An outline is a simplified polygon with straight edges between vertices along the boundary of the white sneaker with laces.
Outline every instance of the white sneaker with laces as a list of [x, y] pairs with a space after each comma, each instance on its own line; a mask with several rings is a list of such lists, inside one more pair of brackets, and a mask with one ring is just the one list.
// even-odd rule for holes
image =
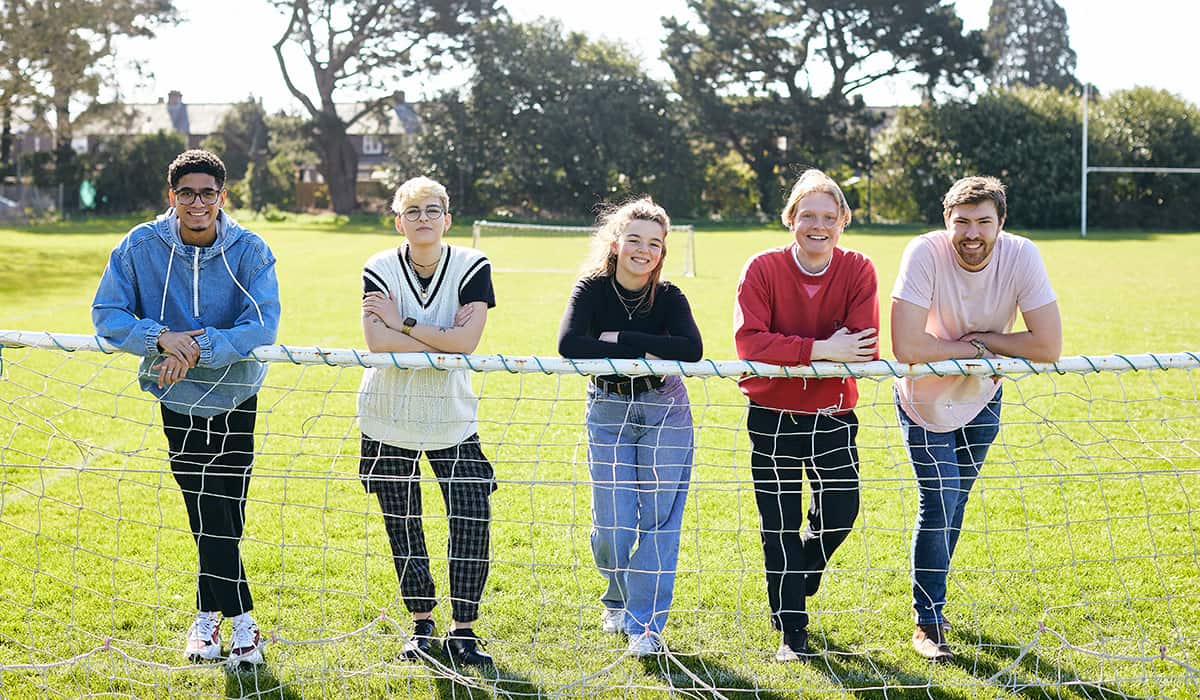
[[602, 632], [610, 634], [616, 634], [623, 631], [624, 609], [605, 607], [601, 615], [601, 628]]
[[629, 640], [628, 650], [629, 654], [635, 657], [640, 658], [660, 653], [662, 651], [658, 636], [654, 633], [648, 631], [641, 634], [631, 636]]
[[244, 613], [232, 619], [232, 633], [230, 643], [230, 649], [229, 664], [245, 663], [256, 665], [264, 663], [261, 638], [259, 628], [249, 613]]
[[191, 661], [211, 661], [221, 657], [221, 645], [219, 635], [219, 631], [221, 620], [217, 612], [198, 612], [187, 633], [184, 654]]

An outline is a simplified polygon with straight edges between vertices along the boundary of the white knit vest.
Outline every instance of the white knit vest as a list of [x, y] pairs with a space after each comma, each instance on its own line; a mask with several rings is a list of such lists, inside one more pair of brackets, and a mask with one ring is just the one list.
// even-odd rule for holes
[[[459, 444], [477, 431], [478, 399], [473, 392], [468, 370], [366, 368], [358, 395], [358, 423], [363, 434], [393, 446], [416, 450], [444, 449]], [[364, 276], [373, 280], [395, 297], [402, 317], [413, 317], [419, 323], [452, 328], [458, 308], [460, 290], [490, 261], [478, 250], [443, 244], [442, 254], [427, 291], [423, 295], [416, 275], [405, 261], [408, 246], [406, 242], [400, 248], [383, 251], [371, 257], [364, 266]]]

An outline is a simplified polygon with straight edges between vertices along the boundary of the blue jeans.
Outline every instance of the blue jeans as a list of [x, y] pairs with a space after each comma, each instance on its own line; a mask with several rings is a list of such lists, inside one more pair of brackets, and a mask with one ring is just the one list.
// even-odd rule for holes
[[917, 624], [940, 624], [944, 622], [948, 570], [959, 536], [970, 491], [979, 474], [988, 450], [998, 433], [1000, 421], [1001, 393], [999, 388], [993, 398], [967, 425], [951, 432], [941, 433], [929, 431], [914, 423], [897, 403], [898, 417], [913, 466], [919, 488], [919, 504], [913, 539], [913, 603]]
[[594, 527], [590, 538], [596, 566], [609, 583], [601, 599], [606, 608], [625, 609], [624, 628], [630, 635], [652, 631], [660, 634], [666, 623], [673, 594], [680, 539], [681, 522], [692, 469], [694, 439], [692, 418], [686, 389], [680, 377], [668, 377], [664, 386], [629, 396], [599, 390], [594, 384], [588, 388], [587, 419]]

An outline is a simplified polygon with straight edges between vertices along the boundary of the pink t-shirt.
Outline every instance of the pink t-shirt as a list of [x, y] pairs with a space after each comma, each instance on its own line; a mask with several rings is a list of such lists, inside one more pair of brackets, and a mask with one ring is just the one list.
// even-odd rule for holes
[[[940, 339], [955, 340], [970, 332], [1011, 332], [1018, 310], [1026, 313], [1057, 300], [1038, 250], [1030, 239], [1000, 231], [989, 264], [981, 271], [971, 272], [959, 266], [950, 231], [939, 230], [916, 237], [906, 248], [891, 296], [929, 310], [925, 330]], [[933, 432], [951, 432], [969, 423], [993, 397], [999, 385], [991, 377], [958, 375], [942, 377], [900, 378], [896, 384], [901, 407], [913, 422]]]

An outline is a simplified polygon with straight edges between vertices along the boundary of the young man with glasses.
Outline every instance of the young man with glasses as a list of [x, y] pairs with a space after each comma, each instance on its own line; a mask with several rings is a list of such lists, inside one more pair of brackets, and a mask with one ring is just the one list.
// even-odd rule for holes
[[[496, 487], [493, 468], [481, 450], [477, 427], [477, 403], [467, 370], [368, 368], [364, 374], [358, 398], [359, 425], [362, 432], [360, 474], [365, 490], [376, 495], [381, 507], [404, 603], [414, 620], [414, 632], [404, 647], [404, 657], [417, 660], [431, 653], [435, 629], [432, 613], [437, 601], [423, 534], [419, 458], [424, 453], [439, 482], [449, 519], [449, 580], [453, 622], [444, 646], [457, 666], [491, 666], [492, 658], [481, 650], [473, 630], [490, 565], [490, 497]], [[400, 185], [393, 200], [396, 230], [407, 239], [398, 247], [379, 252], [368, 260], [363, 271], [362, 325], [366, 343], [371, 352], [473, 353], [479, 343], [490, 307], [495, 307], [489, 260], [479, 251], [447, 244], [443, 239], [451, 224], [446, 188], [429, 178], [417, 177]]]
[[251, 615], [253, 604], [240, 553], [249, 480], [253, 461], [257, 393], [266, 375], [266, 364], [246, 359], [253, 348], [275, 342], [280, 313], [274, 256], [265, 242], [224, 213], [226, 169], [219, 157], [204, 150], [187, 150], [170, 163], [167, 173], [169, 209], [162, 215], [131, 230], [114, 248], [93, 301], [92, 315], [97, 335], [124, 351], [144, 357], [139, 370], [139, 384], [159, 401], [172, 472], [181, 490], [198, 553], [197, 614], [186, 636], [185, 653], [191, 660], [215, 660], [221, 656], [220, 617], [232, 618], [229, 663], [263, 663], [261, 635]]

